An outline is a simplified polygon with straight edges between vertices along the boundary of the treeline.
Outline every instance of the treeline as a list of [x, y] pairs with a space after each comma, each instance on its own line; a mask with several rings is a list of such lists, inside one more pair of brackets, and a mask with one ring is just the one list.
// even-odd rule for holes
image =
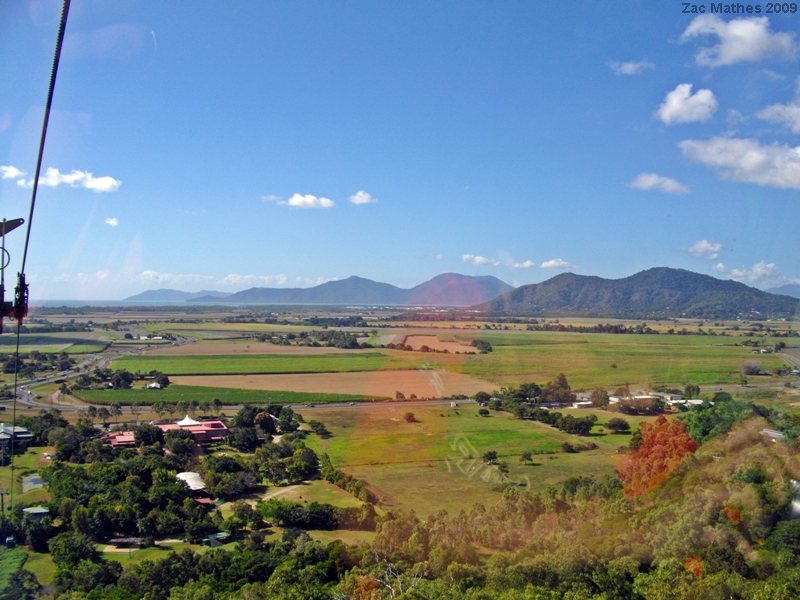
[[299, 324], [317, 327], [347, 327], [364, 328], [368, 327], [368, 323], [360, 316], [334, 317], [321, 317], [314, 316], [301, 320]]
[[627, 326], [623, 324], [610, 324], [580, 325], [553, 323], [546, 323], [542, 324], [530, 324], [525, 327], [527, 331], [567, 332], [584, 333], [630, 334], [659, 334], [660, 332], [651, 328], [645, 323]]
[[302, 504], [276, 499], [271, 499], [265, 502], [259, 502], [256, 507], [264, 518], [274, 520], [279, 526], [308, 530], [318, 529], [325, 530], [341, 529], [375, 531], [377, 515], [372, 504], [366, 503], [358, 507], [352, 507], [342, 508], [316, 502]]
[[355, 478], [336, 469], [332, 464], [327, 454], [323, 454], [319, 457], [320, 465], [320, 472], [323, 478], [351, 494], [363, 502], [373, 504], [377, 503], [377, 499], [368, 489], [364, 483]]

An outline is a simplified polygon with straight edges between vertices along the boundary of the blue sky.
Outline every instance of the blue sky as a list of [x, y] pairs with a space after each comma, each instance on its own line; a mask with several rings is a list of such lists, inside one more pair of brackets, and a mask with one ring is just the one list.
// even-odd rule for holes
[[[356, 274], [408, 288], [444, 271], [496, 276], [514, 285], [542, 281], [564, 270], [616, 279], [653, 266], [681, 267], [766, 288], [800, 280], [800, 88], [799, 14], [752, 15], [681, 14], [682, 3], [345, 2], [221, 3], [73, 0], [45, 155], [27, 269], [34, 299], [117, 299], [150, 288], [239, 290], [255, 286], [304, 286]], [[58, 1], [0, 3], [0, 204], [6, 217], [26, 216], [59, 11]], [[13, 270], [18, 268], [24, 233], [9, 234]]]

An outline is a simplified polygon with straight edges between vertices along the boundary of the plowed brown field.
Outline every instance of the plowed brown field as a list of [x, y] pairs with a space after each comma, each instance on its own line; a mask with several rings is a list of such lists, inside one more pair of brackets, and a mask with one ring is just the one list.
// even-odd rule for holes
[[197, 376], [170, 376], [171, 382], [180, 385], [285, 391], [328, 393], [359, 394], [370, 396], [394, 398], [397, 391], [402, 392], [407, 398], [414, 393], [418, 398], [439, 397], [447, 397], [456, 394], [473, 395], [479, 391], [492, 391], [496, 386], [488, 382], [466, 375], [456, 374], [438, 370], [416, 370], [360, 372], [263, 375]]
[[417, 335], [406, 336], [405, 345], [410, 346], [415, 350], [419, 350], [424, 344], [432, 349], [442, 351], [446, 349], [451, 353], [461, 352], [459, 353], [471, 352], [478, 353], [474, 347], [456, 342], [444, 342], [439, 340], [437, 336]]

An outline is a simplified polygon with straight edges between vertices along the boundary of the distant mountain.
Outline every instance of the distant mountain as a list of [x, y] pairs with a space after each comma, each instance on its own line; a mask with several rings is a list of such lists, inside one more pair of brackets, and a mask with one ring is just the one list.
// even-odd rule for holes
[[449, 273], [440, 275], [411, 289], [405, 289], [355, 276], [343, 280], [331, 281], [309, 288], [253, 288], [229, 295], [224, 298], [208, 297], [198, 297], [191, 300], [195, 302], [219, 302], [245, 304], [319, 304], [340, 305], [345, 304], [362, 305], [366, 304], [432, 306], [466, 306], [490, 300], [514, 288], [493, 276], [473, 277]]
[[787, 284], [785, 285], [767, 290], [770, 293], [775, 294], [779, 294], [789, 296], [796, 298], [800, 298], [800, 284]]
[[197, 292], [187, 292], [171, 289], [157, 289], [155, 290], [149, 290], [133, 296], [124, 299], [124, 301], [137, 302], [177, 302], [194, 300], [201, 297], [207, 297], [217, 299], [226, 297], [230, 294], [216, 291], [205, 290]]
[[489, 315], [562, 315], [627, 318], [685, 317], [698, 318], [734, 318], [738, 316], [791, 317], [800, 314], [800, 300], [783, 295], [772, 294], [729, 280], [723, 280], [681, 269], [653, 268], [626, 278], [614, 280], [564, 273], [542, 283], [522, 286], [496, 299], [473, 307]]
[[406, 305], [413, 305], [432, 306], [437, 305], [468, 306], [488, 301], [514, 289], [514, 288], [494, 276], [480, 276], [474, 277], [451, 273], [447, 273], [438, 276], [411, 289], [405, 301]]

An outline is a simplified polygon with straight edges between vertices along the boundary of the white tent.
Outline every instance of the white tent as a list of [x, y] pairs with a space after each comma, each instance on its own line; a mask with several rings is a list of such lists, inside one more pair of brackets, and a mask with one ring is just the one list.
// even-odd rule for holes
[[182, 427], [185, 426], [200, 425], [200, 422], [195, 420], [191, 418], [187, 414], [184, 419], [180, 420], [182, 421], [177, 422], [177, 425]]

